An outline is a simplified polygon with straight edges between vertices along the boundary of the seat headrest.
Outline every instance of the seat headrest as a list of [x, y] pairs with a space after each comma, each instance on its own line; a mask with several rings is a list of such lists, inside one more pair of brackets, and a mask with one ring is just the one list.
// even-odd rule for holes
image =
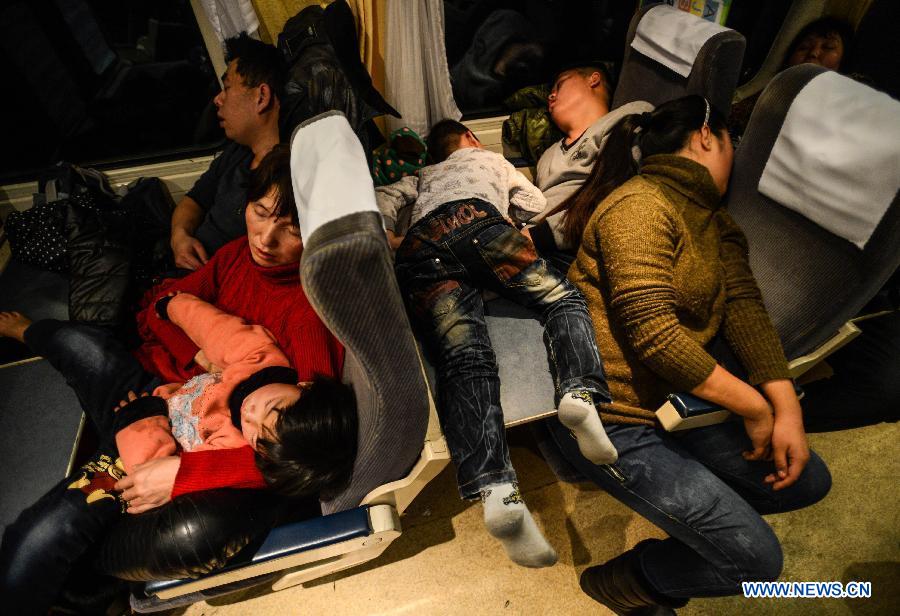
[[[291, 138], [291, 160], [292, 180], [298, 213], [300, 231], [303, 238], [310, 238], [315, 230], [327, 223], [351, 214], [368, 211], [378, 212], [375, 199], [374, 186], [360, 142], [345, 116], [340, 111], [331, 111], [316, 116], [298, 125]], [[304, 163], [304, 161], [317, 161], [314, 165]]]
[[827, 71], [813, 78], [795, 97], [786, 115], [758, 184], [760, 193], [810, 220], [826, 230], [863, 249], [900, 189], [900, 103], [886, 95], [833, 71]]
[[635, 50], [672, 70], [683, 77], [689, 76], [699, 52], [707, 41], [714, 36], [729, 29], [686, 12], [667, 5], [662, 5], [650, 9], [643, 17], [637, 27], [631, 46]]

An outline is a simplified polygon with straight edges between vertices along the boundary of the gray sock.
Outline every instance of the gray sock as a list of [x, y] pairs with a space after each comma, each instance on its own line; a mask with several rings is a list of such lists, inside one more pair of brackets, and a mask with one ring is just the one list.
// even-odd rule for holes
[[578, 447], [584, 457], [595, 464], [611, 464], [617, 461], [618, 453], [608, 437], [603, 426], [598, 412], [592, 401], [591, 393], [587, 391], [572, 391], [563, 395], [558, 411], [560, 422], [572, 431], [577, 441]]
[[520, 565], [534, 568], [551, 566], [557, 562], [557, 554], [542, 535], [520, 495], [517, 485], [512, 483], [493, 484], [481, 491], [485, 522], [488, 532], [502, 543], [510, 559]]

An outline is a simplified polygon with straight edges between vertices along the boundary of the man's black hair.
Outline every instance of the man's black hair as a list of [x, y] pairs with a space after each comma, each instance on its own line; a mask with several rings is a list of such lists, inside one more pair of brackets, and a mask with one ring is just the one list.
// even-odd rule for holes
[[273, 436], [260, 435], [257, 441], [256, 463], [270, 488], [287, 497], [298, 497], [316, 495], [327, 498], [344, 488], [350, 481], [357, 450], [358, 424], [355, 396], [351, 387], [329, 378], [316, 376], [311, 385], [305, 388], [297, 403], [281, 410], [275, 424]]
[[293, 224], [298, 225], [298, 214], [291, 181], [290, 158], [290, 147], [285, 144], [278, 144], [272, 148], [262, 160], [257, 168], [250, 171], [247, 186], [247, 202], [256, 201], [264, 197], [274, 188], [276, 192], [275, 199], [275, 214], [279, 217], [290, 217]]
[[287, 79], [287, 69], [283, 54], [274, 46], [252, 38], [246, 32], [242, 32], [237, 36], [224, 40], [226, 64], [236, 59], [236, 70], [248, 87], [257, 87], [264, 83], [268, 85], [272, 92], [280, 101], [283, 97], [284, 90]]
[[428, 153], [431, 158], [433, 163], [438, 163], [443, 161], [458, 148], [459, 139], [469, 131], [468, 127], [457, 121], [449, 119], [445, 119], [436, 123], [430, 130], [426, 140]]
[[569, 64], [560, 69], [556, 74], [554, 78], [554, 83], [562, 73], [569, 71], [573, 71], [585, 78], [589, 78], [591, 74], [595, 72], [599, 73], [603, 82], [604, 89], [607, 99], [607, 105], [611, 104], [615, 81], [608, 66], [602, 62], [589, 62], [585, 63]]

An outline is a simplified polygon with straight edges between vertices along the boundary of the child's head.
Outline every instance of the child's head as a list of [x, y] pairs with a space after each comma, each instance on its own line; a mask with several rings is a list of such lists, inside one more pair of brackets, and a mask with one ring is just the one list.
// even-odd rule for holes
[[444, 119], [434, 125], [429, 132], [427, 139], [427, 149], [433, 163], [438, 163], [444, 161], [455, 151], [466, 147], [483, 148], [482, 144], [466, 126], [456, 120]]
[[241, 426], [244, 436], [256, 452], [256, 463], [270, 487], [282, 495], [296, 497], [336, 491], [344, 486], [350, 479], [357, 448], [357, 419], [355, 397], [350, 387], [331, 379], [317, 376], [312, 382], [296, 385], [272, 383], [260, 387], [245, 397], [241, 409]]

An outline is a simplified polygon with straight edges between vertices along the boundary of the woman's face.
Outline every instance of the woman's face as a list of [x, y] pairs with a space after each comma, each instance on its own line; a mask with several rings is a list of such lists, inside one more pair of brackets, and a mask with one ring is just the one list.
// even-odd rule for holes
[[838, 70], [844, 53], [844, 46], [841, 37], [836, 33], [830, 33], [824, 36], [813, 34], [808, 35], [799, 41], [793, 51], [788, 57], [786, 63], [788, 67], [794, 66], [804, 63], [812, 63], [833, 70]]
[[263, 197], [248, 203], [245, 214], [249, 246], [253, 261], [263, 267], [273, 267], [299, 262], [302, 247], [299, 228], [291, 221], [290, 217], [276, 216], [276, 193], [273, 189]]

